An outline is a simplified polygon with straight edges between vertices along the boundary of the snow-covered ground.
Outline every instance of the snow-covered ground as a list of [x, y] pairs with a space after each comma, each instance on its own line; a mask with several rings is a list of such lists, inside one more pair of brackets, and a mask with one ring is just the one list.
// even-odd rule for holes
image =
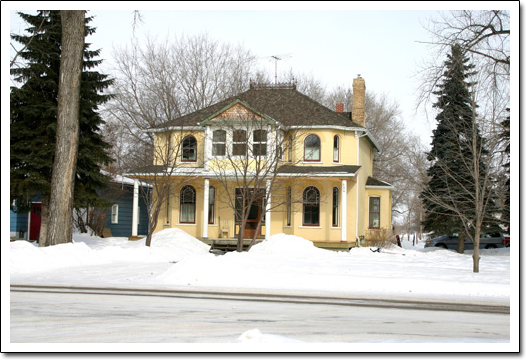
[[[512, 249], [481, 250], [480, 273], [472, 273], [472, 253], [460, 254], [452, 251], [435, 248], [424, 248], [424, 241], [415, 244], [406, 238], [402, 239], [402, 249], [396, 246], [376, 252], [370, 247], [355, 248], [348, 252], [336, 252], [317, 248], [309, 241], [298, 237], [282, 234], [275, 235], [255, 246], [248, 252], [240, 253], [234, 252], [219, 256], [209, 253], [209, 247], [180, 229], [168, 229], [153, 235], [152, 247], [145, 247], [145, 240], [129, 241], [125, 238], [100, 238], [83, 234], [74, 234], [74, 242], [40, 249], [37, 244], [24, 241], [10, 242], [10, 284], [42, 284], [88, 286], [111, 286], [166, 289], [171, 287], [240, 289], [254, 291], [308, 292], [326, 295], [396, 299], [406, 298], [481, 303], [509, 304], [517, 290], [512, 284], [516, 277], [510, 270], [514, 258]], [[290, 342], [295, 341], [270, 334], [263, 334], [255, 328], [241, 335], [238, 342]]]
[[425, 247], [422, 241], [413, 246], [413, 242], [406, 239], [402, 240], [402, 248], [394, 247], [375, 252], [369, 247], [355, 248], [348, 252], [337, 252], [316, 248], [310, 241], [294, 236], [279, 234], [253, 247], [251, 251], [242, 253], [234, 252], [219, 256], [208, 253], [209, 247], [181, 230], [173, 228], [154, 234], [151, 247], [145, 247], [144, 239], [130, 242], [125, 238], [100, 238], [82, 234], [74, 234], [74, 242], [40, 249], [36, 244], [23, 241], [12, 241], [10, 255], [10, 283], [51, 284], [85, 286], [129, 286], [166, 288], [171, 286], [212, 287], [285, 291], [310, 291], [328, 294], [346, 294], [386, 298], [409, 297], [423, 299], [433, 299], [469, 301], [475, 300], [508, 303], [510, 296], [510, 248], [481, 251], [480, 273], [472, 273], [472, 253], [460, 254], [452, 251]]

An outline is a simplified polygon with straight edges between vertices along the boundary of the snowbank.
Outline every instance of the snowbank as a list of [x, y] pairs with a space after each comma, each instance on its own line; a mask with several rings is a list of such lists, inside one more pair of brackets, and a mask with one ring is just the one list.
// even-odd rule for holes
[[312, 242], [292, 235], [278, 234], [256, 245], [248, 252], [233, 252], [218, 256], [209, 253], [209, 246], [179, 229], [174, 228], [161, 231], [153, 235], [151, 247], [145, 246], [145, 239], [130, 241], [125, 238], [101, 238], [80, 234], [74, 234], [74, 243], [42, 248], [24, 241], [11, 242], [11, 283], [47, 283], [98, 286], [143, 286], [164, 288], [187, 286], [295, 291], [308, 291], [393, 298], [413, 297], [435, 299], [480, 299], [503, 302], [510, 301], [510, 249], [481, 250], [480, 273], [472, 273], [472, 258], [470, 253], [463, 254], [441, 249], [423, 249], [423, 242], [413, 247], [410, 242], [402, 241], [403, 248], [395, 247], [376, 252], [376, 247], [353, 248], [350, 252], [337, 252], [316, 248]]
[[251, 253], [271, 255], [282, 255], [284, 254], [290, 256], [315, 255], [319, 255], [327, 251], [327, 250], [316, 248], [312, 242], [300, 237], [281, 233], [269, 237], [269, 239], [265, 240], [258, 244], [254, 245], [250, 252]]
[[179, 229], [167, 229], [153, 234], [151, 246], [147, 247], [145, 243], [145, 238], [135, 241], [130, 241], [126, 238], [103, 238], [77, 233], [73, 234], [73, 243], [62, 244], [48, 247], [38, 247], [38, 243], [32, 243], [25, 241], [16, 241], [11, 243], [10, 261], [11, 265], [11, 274], [40, 272], [76, 266], [93, 266], [115, 262], [176, 262], [188, 257], [208, 254], [209, 246]]

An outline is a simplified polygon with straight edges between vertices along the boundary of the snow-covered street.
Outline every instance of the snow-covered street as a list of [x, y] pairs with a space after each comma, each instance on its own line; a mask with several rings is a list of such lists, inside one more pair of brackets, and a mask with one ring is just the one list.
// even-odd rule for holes
[[11, 292], [11, 343], [79, 343], [80, 348], [89, 348], [88, 343], [209, 343], [251, 344], [266, 343], [291, 344], [303, 343], [309, 346], [315, 344], [336, 345], [340, 351], [353, 351], [362, 344], [362, 349], [387, 343], [429, 343], [422, 349], [438, 351], [444, 346], [454, 346], [460, 343], [469, 343], [473, 350], [480, 343], [490, 343], [498, 347], [508, 342], [510, 331], [508, 314], [495, 314], [449, 311], [438, 311], [406, 308], [402, 309], [388, 307], [348, 306], [313, 303], [303, 303], [229, 299], [193, 298], [164, 295], [159, 296], [135, 295], [123, 295], [110, 290], [106, 293], [50, 292], [40, 292], [36, 289], [31, 292], [18, 291]]

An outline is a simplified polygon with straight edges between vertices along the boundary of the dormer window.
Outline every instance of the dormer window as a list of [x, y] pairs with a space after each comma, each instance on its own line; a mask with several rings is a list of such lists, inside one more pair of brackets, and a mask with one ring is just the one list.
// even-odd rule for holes
[[212, 155], [217, 156], [225, 156], [226, 152], [226, 131], [224, 130], [215, 130], [214, 132], [213, 130], [212, 147]]
[[234, 130], [233, 133], [233, 142], [232, 155], [235, 156], [246, 156], [247, 154], [247, 138], [246, 131], [244, 130]]
[[182, 146], [182, 161], [189, 162], [193, 162], [197, 161], [197, 141], [194, 136], [190, 135], [188, 135], [183, 139]]
[[321, 148], [321, 143], [320, 139], [317, 135], [313, 134], [311, 134], [306, 137], [304, 141], [304, 160], [307, 161], [320, 161], [321, 157], [320, 158]]

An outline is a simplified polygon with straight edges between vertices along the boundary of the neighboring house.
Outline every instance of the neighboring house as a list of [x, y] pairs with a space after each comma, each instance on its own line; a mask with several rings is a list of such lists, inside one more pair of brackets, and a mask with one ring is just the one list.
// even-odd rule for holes
[[37, 240], [40, 232], [41, 216], [40, 217], [41, 209], [41, 201], [39, 197], [36, 196], [31, 199], [31, 210], [28, 212], [20, 213], [16, 213], [16, 203], [13, 203], [10, 210], [10, 239], [22, 239]]
[[[138, 192], [137, 201], [137, 223], [135, 232], [133, 226], [133, 211], [134, 189], [134, 180], [126, 177], [105, 173], [113, 178], [113, 180], [105, 191], [105, 196], [111, 198], [114, 203], [110, 208], [108, 213], [105, 227], [111, 231], [111, 236], [116, 237], [147, 236], [148, 232], [148, 211], [146, 203], [144, 199], [143, 192], [150, 191], [150, 186], [140, 186], [137, 188]], [[110, 236], [110, 232], [106, 233]]]
[[[239, 164], [250, 157], [267, 159], [269, 164], [276, 156], [280, 161], [275, 170], [263, 175], [270, 179], [276, 174], [275, 181], [280, 183], [280, 190], [270, 190], [269, 203], [257, 202], [250, 209], [249, 220], [245, 226], [245, 238], [254, 236], [254, 225], [262, 217], [262, 225], [258, 237], [263, 238], [279, 233], [295, 235], [311, 240], [319, 247], [345, 249], [358, 245], [359, 239], [372, 239], [385, 230], [391, 230], [391, 185], [373, 178], [373, 156], [381, 148], [365, 126], [365, 81], [359, 77], [353, 81], [353, 113], [343, 113], [343, 104], [337, 104], [336, 111], [330, 110], [297, 91], [294, 84], [264, 85], [251, 85], [249, 90], [216, 104], [165, 123], [153, 129], [156, 149], [168, 149], [181, 146], [172, 164], [171, 180], [174, 185], [169, 198], [164, 201], [155, 232], [172, 227], [177, 227], [200, 239], [234, 238], [240, 232], [240, 220], [235, 216], [242, 204], [239, 188]], [[153, 166], [128, 176], [144, 178], [162, 168], [163, 160], [156, 156]], [[257, 165], [251, 164], [248, 171], [257, 171]], [[265, 195], [265, 186], [258, 186], [259, 191]], [[235, 193], [235, 208], [231, 205]]]
[[[111, 231], [105, 233], [115, 237], [131, 237], [133, 233], [132, 223], [134, 180], [116, 175], [112, 175], [113, 179], [102, 195], [107, 198], [111, 198], [115, 202], [108, 211], [105, 227]], [[11, 239], [23, 239], [33, 241], [39, 240], [41, 220], [41, 200], [37, 195], [31, 199], [31, 211], [24, 213], [15, 213], [13, 207], [10, 212], [10, 235]], [[143, 191], [150, 191], [150, 187], [138, 187], [139, 192], [137, 212], [138, 218], [138, 222], [135, 235], [144, 236], [148, 234], [148, 211], [143, 196], [140, 196]]]

